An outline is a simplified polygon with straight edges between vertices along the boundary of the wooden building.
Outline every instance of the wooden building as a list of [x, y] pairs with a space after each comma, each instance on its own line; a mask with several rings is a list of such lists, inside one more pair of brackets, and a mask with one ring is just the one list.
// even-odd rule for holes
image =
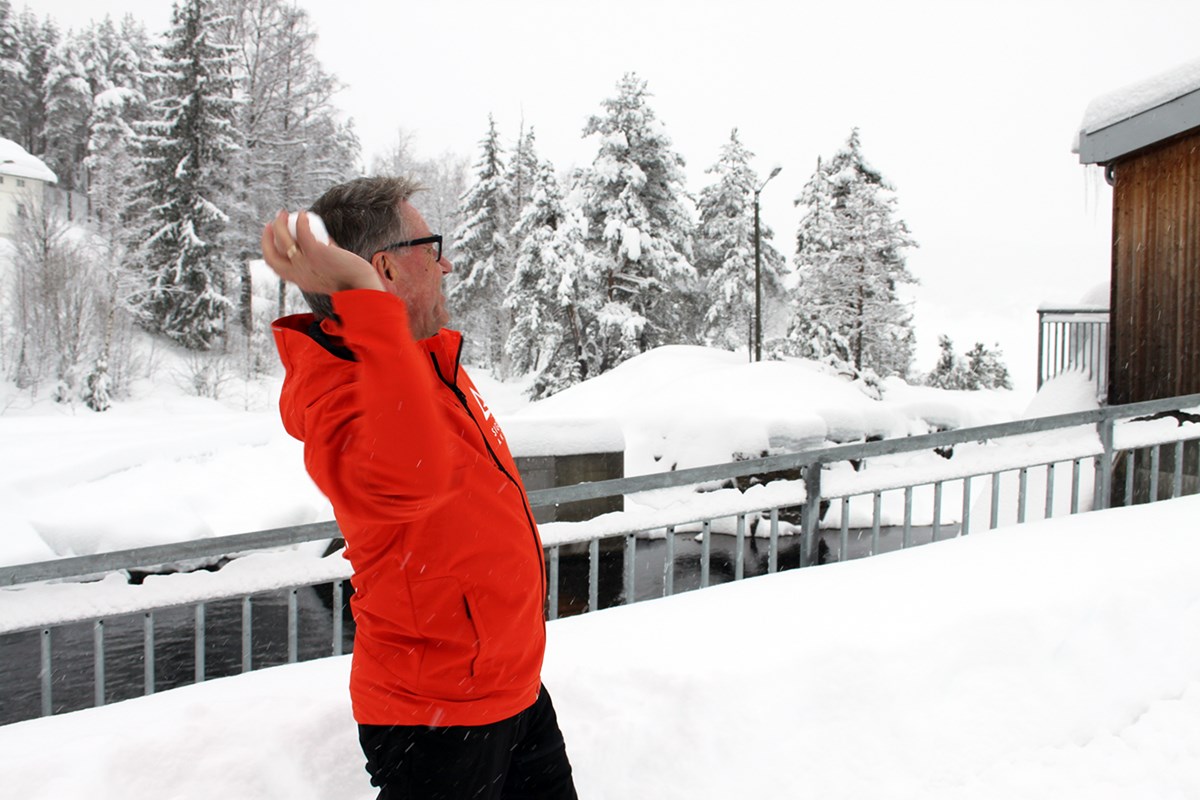
[[1097, 99], [1088, 107], [1076, 147], [1081, 163], [1102, 165], [1113, 190], [1113, 204], [1108, 403], [1119, 404], [1200, 392], [1200, 60]]

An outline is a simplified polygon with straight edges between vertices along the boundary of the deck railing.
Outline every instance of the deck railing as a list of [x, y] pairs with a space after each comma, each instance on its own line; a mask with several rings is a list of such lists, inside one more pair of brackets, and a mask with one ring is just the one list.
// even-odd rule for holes
[[1106, 398], [1108, 375], [1109, 309], [1102, 307], [1081, 306], [1074, 307], [1043, 308], [1038, 310], [1038, 368], [1037, 385], [1039, 389], [1047, 381], [1065, 372], [1074, 371], [1085, 373], [1096, 385], [1098, 399]]
[[[549, 576], [548, 617], [585, 612], [747, 576], [747, 547], [756, 572], [771, 572], [884, 552], [979, 530], [1104, 507], [1176, 497], [1200, 491], [1200, 426], [1186, 410], [1200, 407], [1200, 394], [905, 438], [824, 447], [731, 463], [530, 492], [534, 507], [624, 495], [627, 509], [582, 522], [553, 522], [542, 526]], [[256, 669], [251, 638], [256, 597], [282, 592], [286, 597], [287, 662], [299, 660], [297, 591], [305, 587], [330, 586], [331, 632], [324, 654], [339, 655], [352, 631], [341, 627], [349, 565], [337, 555], [321, 558], [296, 552], [295, 545], [336, 538], [334, 523], [315, 524], [0, 568], [0, 631], [0, 663], [12, 635], [38, 636], [41, 661], [35, 686], [0, 684], [0, 709], [16, 697], [39, 692], [38, 710], [44, 715], [64, 710], [54, 699], [55, 688], [67, 679], [55, 665], [55, 632], [67, 626], [92, 625], [92, 703], [102, 705], [111, 694], [106, 683], [105, 629], [114, 619], [142, 618], [143, 694], [156, 692], [156, 616], [189, 608], [194, 619], [192, 683], [206, 680], [206, 606], [219, 602], [241, 603], [241, 672]], [[160, 565], [208, 563], [235, 555], [223, 569], [171, 575], [133, 586], [112, 578], [96, 583], [95, 579], [115, 570], [152, 570]], [[563, 586], [564, 561], [579, 574], [586, 570], [586, 590]], [[639, 562], [639, 547], [662, 549], [662, 566]], [[687, 502], [655, 508], [664, 490], [683, 494]], [[733, 543], [733, 556], [714, 557], [714, 541], [725, 531], [721, 544]], [[743, 490], [730, 485], [758, 479], [763, 481]], [[801, 477], [769, 481], [778, 474]], [[765, 559], [756, 547], [766, 542]]]

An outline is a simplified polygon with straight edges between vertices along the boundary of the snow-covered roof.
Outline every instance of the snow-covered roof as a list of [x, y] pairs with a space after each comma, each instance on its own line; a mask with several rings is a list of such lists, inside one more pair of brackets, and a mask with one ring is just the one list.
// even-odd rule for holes
[[20, 145], [8, 139], [0, 138], [0, 175], [39, 180], [48, 183], [55, 184], [59, 181], [53, 171], [40, 159], [30, 154]]
[[1075, 148], [1082, 163], [1106, 163], [1118, 157], [1200, 126], [1200, 58], [1183, 64], [1171, 70], [1103, 95], [1093, 100], [1086, 109]]

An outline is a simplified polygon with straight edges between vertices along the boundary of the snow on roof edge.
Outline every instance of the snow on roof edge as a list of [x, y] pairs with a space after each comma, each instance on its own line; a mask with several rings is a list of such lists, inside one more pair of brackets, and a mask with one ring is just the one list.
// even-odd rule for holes
[[39, 158], [30, 154], [20, 144], [8, 139], [0, 138], [0, 175], [4, 175], [37, 180], [52, 184], [57, 184], [58, 179], [54, 172]]
[[1079, 133], [1083, 136], [1113, 125], [1200, 89], [1200, 58], [1179, 65], [1169, 70], [1127, 85], [1093, 99], [1085, 110]]

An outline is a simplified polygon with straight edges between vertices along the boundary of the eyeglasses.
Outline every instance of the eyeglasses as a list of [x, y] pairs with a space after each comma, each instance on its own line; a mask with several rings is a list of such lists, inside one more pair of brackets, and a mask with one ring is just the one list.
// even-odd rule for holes
[[440, 262], [442, 257], [443, 235], [432, 235], [405, 241], [395, 242], [377, 250], [376, 254], [389, 250], [405, 247], [409, 247], [427, 244], [435, 245], [435, 261]]

